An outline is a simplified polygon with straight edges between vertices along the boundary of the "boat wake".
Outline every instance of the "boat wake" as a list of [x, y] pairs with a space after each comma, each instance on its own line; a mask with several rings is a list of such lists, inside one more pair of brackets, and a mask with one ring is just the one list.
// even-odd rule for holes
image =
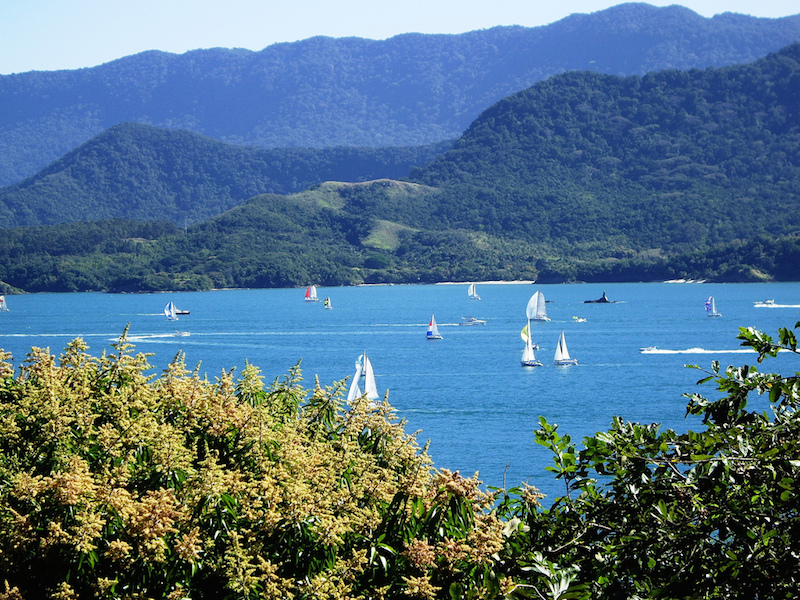
[[800, 304], [780, 304], [761, 302], [763, 303], [758, 303], [754, 304], [754, 308], [800, 308]]
[[[189, 332], [177, 331], [176, 332], [159, 334], [147, 334], [130, 336], [126, 339], [130, 342], [143, 342], [161, 339], [167, 339], [179, 337], [187, 337], [191, 335]], [[111, 341], [116, 341], [116, 337]]]
[[711, 350], [697, 347], [680, 350], [667, 349], [663, 349], [655, 347], [640, 348], [641, 354], [717, 354], [740, 353], [751, 353], [756, 352], [752, 349], [739, 349], [717, 350]]

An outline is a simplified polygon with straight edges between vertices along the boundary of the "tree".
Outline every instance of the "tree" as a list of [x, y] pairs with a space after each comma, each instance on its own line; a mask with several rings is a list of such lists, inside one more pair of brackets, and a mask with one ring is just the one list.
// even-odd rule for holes
[[[530, 530], [517, 550], [519, 565], [535, 551], [552, 561], [571, 566], [578, 574], [575, 580], [590, 586], [594, 598], [685, 598], [772, 599], [796, 597], [800, 578], [800, 564], [797, 559], [800, 530], [800, 377], [761, 373], [752, 365], [722, 369], [716, 361], [699, 383], [714, 381], [722, 396], [716, 401], [691, 393], [686, 413], [701, 416], [706, 430], [679, 435], [671, 430], [661, 431], [660, 426], [627, 423], [617, 417], [610, 430], [584, 441], [585, 449], [577, 451], [569, 436], [557, 433], [557, 427], [542, 419], [537, 441], [553, 450], [555, 475], [564, 481], [566, 493], [547, 511], [527, 511], [506, 496], [507, 504]], [[758, 363], [781, 352], [798, 353], [796, 337], [790, 329], [781, 329], [777, 341], [757, 330], [741, 328], [739, 338], [744, 346], [756, 350]], [[746, 408], [752, 395], [766, 395], [770, 411], [756, 412]]]

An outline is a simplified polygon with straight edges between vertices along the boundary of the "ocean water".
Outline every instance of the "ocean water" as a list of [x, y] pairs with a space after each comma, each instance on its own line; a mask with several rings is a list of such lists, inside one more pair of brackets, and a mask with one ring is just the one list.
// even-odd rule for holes
[[[800, 318], [800, 283], [742, 284], [706, 284], [672, 283], [539, 285], [479, 283], [480, 301], [467, 298], [467, 285], [397, 285], [318, 289], [319, 298], [331, 297], [332, 309], [303, 301], [304, 289], [240, 290], [160, 294], [38, 294], [6, 297], [10, 311], [0, 313], [0, 347], [13, 353], [15, 365], [21, 364], [31, 346], [48, 347], [57, 355], [72, 338], [83, 337], [95, 356], [108, 349], [126, 326], [137, 351], [152, 353], [153, 373], [160, 373], [179, 351], [185, 353], [187, 367], [198, 366], [210, 379], [235, 366], [239, 371], [248, 362], [260, 368], [267, 383], [286, 374], [299, 360], [307, 388], [312, 386], [316, 375], [324, 386], [353, 376], [355, 360], [365, 351], [371, 360], [380, 394], [389, 389], [389, 401], [422, 445], [429, 440], [434, 465], [470, 476], [477, 472], [484, 486], [514, 486], [525, 480], [552, 496], [563, 489], [545, 469], [553, 461], [547, 451], [536, 444], [533, 434], [542, 415], [576, 442], [608, 428], [614, 416], [642, 423], [656, 423], [681, 431], [700, 428], [699, 420], [685, 419], [686, 393], [700, 392], [711, 399], [718, 396], [713, 384], [695, 385], [704, 374], [684, 366], [692, 363], [707, 369], [713, 360], [735, 365], [755, 363], [755, 354], [739, 347], [738, 327], [754, 326], [774, 336], [779, 327], [792, 327]], [[543, 368], [520, 367], [526, 304], [536, 289], [546, 296], [549, 322], [534, 322], [531, 327]], [[555, 347], [562, 329], [577, 366], [553, 366]], [[765, 364], [763, 369], [788, 374], [800, 370], [795, 356], [783, 354]], [[192, 313], [169, 322], [162, 311], [169, 300]], [[424, 333], [433, 313], [444, 339], [429, 342]], [[707, 318], [703, 303], [712, 294], [722, 318]], [[463, 315], [486, 320], [485, 325], [459, 326]], [[614, 304], [584, 304], [585, 300], [599, 298], [604, 290]], [[773, 308], [754, 307], [754, 301], [775, 299]]]

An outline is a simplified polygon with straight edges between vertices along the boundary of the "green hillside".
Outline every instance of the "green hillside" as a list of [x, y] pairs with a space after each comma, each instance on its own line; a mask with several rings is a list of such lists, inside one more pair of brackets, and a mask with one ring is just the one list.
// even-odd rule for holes
[[569, 73], [557, 76], [497, 103], [477, 119], [452, 150], [433, 163], [414, 172], [412, 179], [443, 189], [438, 213], [444, 225], [457, 225], [465, 220], [494, 235], [554, 244], [573, 258], [618, 252], [681, 252], [706, 250], [717, 245], [758, 236], [798, 235], [800, 228], [800, 43], [761, 60], [744, 66], [692, 71], [664, 71], [640, 77], [621, 78], [590, 73]]
[[346, 285], [367, 282], [416, 282], [530, 279], [542, 281], [629, 281], [690, 278], [724, 281], [797, 280], [800, 265], [800, 43], [748, 65], [685, 72], [667, 71], [627, 79], [585, 72], [560, 75], [497, 103], [477, 119], [453, 148], [403, 181], [327, 182], [290, 195], [266, 194], [186, 229], [172, 225], [112, 221], [5, 230], [0, 242], [0, 283], [29, 291], [94, 289], [122, 291], [224, 287], [285, 287], [309, 284]]
[[391, 147], [387, 148], [265, 149], [232, 145], [187, 131], [167, 130], [140, 124], [124, 123], [106, 131], [23, 182], [0, 189], [0, 227], [21, 226], [107, 219], [168, 220], [180, 225], [199, 221], [221, 213], [259, 194], [268, 193], [290, 194], [327, 180], [361, 181], [385, 177], [396, 178], [405, 176], [413, 166], [424, 164], [448, 148], [449, 142], [414, 148]]

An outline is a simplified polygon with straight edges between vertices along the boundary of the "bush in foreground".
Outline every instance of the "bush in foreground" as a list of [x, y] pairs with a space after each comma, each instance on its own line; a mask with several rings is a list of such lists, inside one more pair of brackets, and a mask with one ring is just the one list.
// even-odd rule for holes
[[[80, 338], [69, 344], [58, 360], [46, 350], [34, 348], [16, 377], [5, 353], [0, 352], [0, 580], [0, 599], [77, 598], [502, 598], [790, 598], [798, 590], [800, 434], [798, 375], [760, 374], [751, 366], [721, 370], [716, 362], [703, 381], [715, 380], [722, 397], [714, 402], [693, 394], [687, 412], [702, 416], [706, 430], [683, 434], [615, 419], [611, 429], [584, 440], [583, 451], [543, 419], [536, 439], [554, 452], [554, 474], [565, 482], [565, 495], [543, 510], [536, 490], [527, 486], [487, 494], [476, 479], [436, 470], [386, 402], [343, 405], [343, 383], [306, 390], [301, 387], [299, 366], [265, 389], [257, 369], [248, 364], [237, 379], [228, 371], [212, 382], [186, 369], [180, 355], [160, 378], [148, 375], [147, 356], [133, 353], [123, 334], [112, 353], [93, 358]], [[740, 339], [757, 352], [759, 362], [782, 349], [797, 354], [795, 334], [782, 328], [778, 342], [759, 332], [742, 329]], [[746, 411], [752, 393], [768, 395], [772, 414]]]

